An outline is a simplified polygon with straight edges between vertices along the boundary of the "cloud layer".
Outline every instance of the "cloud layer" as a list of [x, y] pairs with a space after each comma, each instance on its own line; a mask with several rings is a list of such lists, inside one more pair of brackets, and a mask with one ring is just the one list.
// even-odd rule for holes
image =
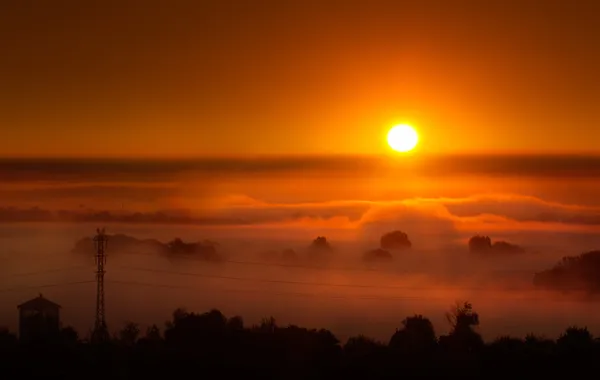
[[356, 229], [369, 236], [376, 236], [393, 229], [402, 229], [413, 235], [426, 235], [430, 233], [452, 237], [459, 230], [508, 230], [539, 229], [545, 225], [549, 229], [556, 229], [590, 231], [600, 231], [600, 208], [555, 203], [528, 196], [498, 194], [494, 195], [479, 195], [463, 198], [416, 198], [399, 201], [382, 202], [360, 201], [341, 201], [310, 203], [276, 203], [260, 201], [244, 196], [232, 196], [213, 199], [209, 207], [193, 209], [164, 209], [148, 211], [97, 210], [85, 208], [73, 209], [55, 209], [38, 207], [28, 208], [6, 207], [0, 208], [0, 223], [27, 222], [116, 223], [135, 224], [183, 225], [233, 227], [240, 226], [276, 226], [317, 224], [327, 222], [330, 227], [342, 229]]
[[317, 157], [294, 157], [245, 159], [210, 159], [191, 161], [164, 161], [160, 162], [11, 160], [0, 161], [0, 172], [5, 180], [0, 186], [0, 223], [35, 222], [184, 226], [225, 229], [256, 228], [279, 229], [282, 236], [301, 230], [330, 234], [334, 229], [345, 235], [373, 239], [392, 230], [404, 230], [418, 246], [434, 240], [454, 241], [475, 233], [489, 233], [497, 237], [525, 231], [547, 232], [552, 231], [585, 234], [600, 232], [600, 203], [596, 195], [600, 189], [594, 176], [600, 177], [600, 159], [592, 157], [487, 157], [412, 158], [401, 162], [381, 158]]
[[501, 156], [487, 155], [449, 155], [422, 157], [399, 161], [388, 157], [362, 156], [300, 156], [237, 158], [208, 158], [192, 160], [165, 161], [139, 160], [61, 160], [39, 159], [8, 159], [0, 160], [0, 174], [5, 182], [24, 181], [76, 181], [84, 179], [88, 182], [116, 181], [157, 182], [167, 179], [182, 178], [189, 176], [205, 179], [213, 179], [224, 176], [250, 176], [270, 174], [314, 174], [361, 175], [393, 171], [397, 174], [427, 176], [433, 177], [463, 175], [510, 176], [537, 178], [600, 178], [600, 156], [548, 155], [544, 156], [522, 155]]

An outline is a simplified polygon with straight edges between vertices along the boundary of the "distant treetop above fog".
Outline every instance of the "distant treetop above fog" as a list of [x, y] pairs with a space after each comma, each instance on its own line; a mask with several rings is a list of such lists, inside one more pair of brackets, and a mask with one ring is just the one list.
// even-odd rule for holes
[[492, 248], [492, 242], [490, 236], [485, 236], [477, 235], [472, 237], [469, 241], [469, 250], [472, 252], [480, 252], [484, 251], [489, 250]]
[[384, 234], [380, 239], [380, 247], [385, 250], [398, 250], [411, 248], [412, 244], [407, 234], [401, 231], [397, 230]]
[[328, 242], [327, 238], [323, 236], [320, 236], [314, 239], [308, 248], [308, 256], [310, 260], [318, 260], [328, 258], [333, 251], [332, 245]]
[[600, 251], [591, 251], [577, 256], [565, 257], [551, 268], [535, 274], [533, 282], [535, 286], [551, 290], [564, 291], [584, 291], [594, 293], [600, 292]]
[[526, 251], [520, 246], [503, 241], [498, 241], [493, 243], [489, 236], [476, 235], [471, 238], [468, 243], [470, 252], [480, 254], [488, 254], [492, 255], [501, 254], [520, 254]]
[[313, 241], [310, 246], [310, 249], [317, 250], [323, 250], [330, 251], [333, 249], [332, 248], [326, 237], [322, 236], [320, 236], [313, 240]]
[[378, 248], [366, 252], [363, 256], [363, 261], [368, 262], [386, 261], [390, 261], [394, 260], [392, 255], [389, 251], [379, 248]]
[[[219, 261], [221, 258], [217, 251], [218, 244], [214, 242], [206, 240], [201, 242], [196, 242], [188, 243], [177, 237], [166, 244], [154, 239], [139, 239], [122, 234], [108, 235], [107, 254], [113, 253], [120, 254], [162, 254], [170, 257], [191, 256], [210, 261]], [[86, 237], [76, 242], [75, 246], [72, 251], [79, 254], [86, 254], [93, 255], [95, 251], [94, 242], [92, 237]]]

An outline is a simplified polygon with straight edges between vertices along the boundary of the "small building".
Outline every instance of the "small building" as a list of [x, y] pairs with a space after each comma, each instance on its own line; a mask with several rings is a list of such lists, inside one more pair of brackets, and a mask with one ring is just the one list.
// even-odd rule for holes
[[22, 341], [28, 341], [53, 337], [59, 333], [60, 329], [60, 315], [59, 313], [61, 306], [47, 299], [40, 293], [38, 297], [18, 305], [19, 313], [19, 339]]

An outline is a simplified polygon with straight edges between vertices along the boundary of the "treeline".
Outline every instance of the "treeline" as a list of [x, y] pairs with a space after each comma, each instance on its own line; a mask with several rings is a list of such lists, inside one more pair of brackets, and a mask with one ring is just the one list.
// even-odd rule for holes
[[[566, 292], [571, 291], [594, 293], [600, 292], [600, 251], [594, 251], [575, 256], [565, 257], [552, 268], [533, 274], [532, 282], [534, 286], [549, 290]], [[189, 243], [177, 238], [167, 243], [163, 243], [153, 239], [142, 240], [122, 234], [109, 235], [109, 252], [130, 253], [155, 253], [163, 255], [171, 259], [191, 257], [211, 262], [224, 262], [227, 258], [218, 250], [219, 244], [209, 240]], [[324, 236], [318, 236], [310, 244], [305, 255], [292, 249], [270, 250], [261, 254], [262, 259], [269, 262], [294, 263], [304, 258], [312, 262], [329, 259], [336, 250]], [[379, 247], [365, 252], [362, 257], [363, 262], [368, 263], [393, 261], [400, 252], [410, 250], [413, 245], [406, 233], [397, 230], [381, 235]], [[514, 257], [527, 253], [523, 247], [504, 241], [493, 241], [489, 236], [476, 235], [469, 240], [468, 245], [470, 254], [481, 257]], [[93, 238], [88, 237], [78, 241], [72, 251], [93, 257], [95, 248]]]
[[259, 325], [245, 326], [242, 317], [226, 318], [218, 309], [200, 314], [177, 309], [162, 329], [155, 325], [142, 332], [136, 323], [127, 323], [122, 330], [103, 343], [92, 343], [79, 338], [75, 330], [67, 327], [54, 336], [27, 342], [19, 342], [16, 337], [7, 331], [0, 333], [0, 377], [7, 379], [22, 377], [28, 378], [95, 379], [105, 378], [124, 379], [225, 377], [238, 376], [267, 379], [321, 379], [462, 378], [528, 378], [544, 376], [592, 375], [600, 366], [600, 344], [586, 328], [569, 327], [556, 341], [530, 335], [523, 339], [504, 337], [485, 343], [475, 328], [481, 320], [469, 303], [463, 303], [447, 314], [451, 328], [449, 334], [438, 337], [430, 320], [420, 314], [404, 319], [387, 342], [379, 342], [363, 336], [353, 337], [343, 344], [328, 330], [308, 329], [296, 326], [279, 326], [273, 318], [264, 319]]

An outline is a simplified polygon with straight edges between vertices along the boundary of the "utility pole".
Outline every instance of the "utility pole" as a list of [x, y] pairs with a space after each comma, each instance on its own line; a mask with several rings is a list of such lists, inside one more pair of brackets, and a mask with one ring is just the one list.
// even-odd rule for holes
[[96, 250], [95, 259], [97, 267], [96, 274], [97, 284], [96, 307], [96, 313], [94, 331], [93, 330], [92, 340], [96, 342], [107, 341], [109, 336], [105, 320], [105, 309], [104, 286], [104, 276], [105, 272], [106, 256], [105, 252], [108, 238], [103, 227], [103, 229], [97, 229], [97, 234], [94, 238], [94, 241]]

